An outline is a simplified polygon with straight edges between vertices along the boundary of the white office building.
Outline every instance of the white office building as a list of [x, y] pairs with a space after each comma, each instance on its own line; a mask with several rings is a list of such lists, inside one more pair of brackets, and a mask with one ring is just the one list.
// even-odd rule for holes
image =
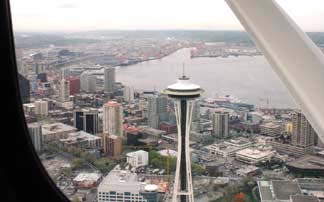
[[60, 82], [60, 86], [59, 97], [61, 102], [67, 102], [71, 99], [69, 97], [70, 95], [70, 85], [68, 80], [62, 79]]
[[29, 135], [30, 135], [32, 142], [36, 151], [41, 151], [42, 145], [42, 129], [40, 124], [36, 123], [30, 123], [32, 124], [28, 124]]
[[92, 93], [96, 92], [96, 87], [97, 79], [96, 75], [93, 74], [87, 71], [84, 71], [80, 76], [80, 86], [81, 90], [85, 92]]
[[34, 102], [35, 110], [35, 114], [38, 115], [47, 116], [48, 114], [48, 102], [44, 100], [38, 100]]
[[216, 155], [217, 155], [227, 158], [225, 157], [235, 156], [235, 153], [239, 151], [249, 147], [252, 146], [253, 143], [247, 139], [245, 138], [239, 138], [235, 139], [231, 139], [231, 140], [220, 143], [209, 145], [205, 147], [208, 150], [209, 154]]
[[62, 139], [67, 138], [69, 133], [77, 131], [77, 128], [58, 122], [57, 123], [43, 124], [42, 127], [42, 137], [44, 142], [50, 142], [48, 141], [58, 140]]
[[123, 91], [124, 96], [124, 100], [129, 103], [133, 102], [134, 100], [134, 91], [133, 87], [125, 86], [124, 89], [124, 93]]
[[154, 202], [158, 202], [158, 187], [155, 185], [146, 184], [145, 182], [140, 182], [136, 173], [132, 173], [126, 170], [118, 170], [114, 169], [105, 177], [99, 185], [97, 191], [97, 196], [98, 202]]
[[138, 151], [127, 153], [126, 158], [127, 156], [127, 163], [131, 165], [132, 167], [137, 168], [139, 167], [148, 165], [148, 152], [141, 150]]
[[73, 146], [81, 148], [94, 149], [101, 149], [102, 147], [102, 138], [98, 136], [94, 135], [91, 134], [84, 131], [76, 131], [78, 132], [74, 132], [68, 133], [67, 138], [60, 139], [59, 141], [64, 145], [69, 146]]
[[269, 148], [265, 149], [263, 149], [251, 147], [252, 148], [248, 148], [238, 151], [237, 151], [235, 156], [236, 160], [249, 164], [254, 165], [260, 162], [263, 162], [271, 160], [275, 155], [276, 153], [275, 151]]

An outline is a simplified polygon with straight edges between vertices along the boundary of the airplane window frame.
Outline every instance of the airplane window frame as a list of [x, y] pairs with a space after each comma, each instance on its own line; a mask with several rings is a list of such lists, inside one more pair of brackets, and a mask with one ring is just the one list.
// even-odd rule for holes
[[69, 202], [67, 198], [56, 186], [43, 166], [32, 144], [27, 127], [22, 106], [21, 98], [19, 92], [17, 68], [15, 52], [14, 37], [12, 26], [12, 19], [9, 0], [4, 0], [0, 2], [0, 28], [1, 56], [0, 63], [2, 67], [1, 81], [3, 99], [1, 100], [4, 107], [2, 123], [3, 138], [1, 142], [1, 159], [2, 163], [0, 167], [2, 183], [0, 201], [52, 201]]

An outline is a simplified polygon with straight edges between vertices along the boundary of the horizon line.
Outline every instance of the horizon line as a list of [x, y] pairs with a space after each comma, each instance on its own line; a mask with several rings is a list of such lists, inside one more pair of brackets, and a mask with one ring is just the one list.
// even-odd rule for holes
[[[143, 29], [141, 28], [137, 29], [133, 29], [129, 28], [131, 29], [99, 29], [79, 30], [35, 30], [31, 29], [27, 30], [23, 29], [14, 29], [12, 30], [16, 33], [22, 32], [27, 33], [83, 33], [90, 32], [109, 31], [113, 32], [115, 31], [126, 32], [135, 31], [133, 32], [139, 31], [137, 32], [146, 31], [202, 31], [221, 32], [241, 32], [248, 33], [246, 30], [242, 29], [197, 29], [193, 29], [171, 28], [149, 29]], [[324, 33], [324, 30], [308, 30], [310, 31], [303, 30], [304, 32], [309, 33]]]

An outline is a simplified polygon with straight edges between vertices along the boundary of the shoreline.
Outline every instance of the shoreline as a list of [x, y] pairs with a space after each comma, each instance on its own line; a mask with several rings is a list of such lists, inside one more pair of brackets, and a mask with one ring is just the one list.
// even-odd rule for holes
[[[190, 59], [199, 58], [221, 58], [238, 57], [236, 58], [244, 56], [249, 57], [263, 56], [263, 54], [259, 53], [261, 54], [237, 54], [219, 55], [190, 55]], [[122, 67], [124, 66], [128, 66], [135, 65], [140, 63], [149, 61], [162, 59], [171, 55], [175, 53], [180, 50], [188, 48], [190, 49], [194, 47], [184, 47], [182, 48], [176, 49], [175, 51], [171, 52], [168, 54], [161, 56], [163, 57], [157, 58], [150, 58], [137, 61], [135, 61], [125, 64], [119, 64], [115, 66], [118, 66]]]
[[168, 54], [162, 56], [158, 58], [159, 57], [155, 58], [151, 58], [140, 60], [136, 60], [130, 63], [124, 64], [119, 64], [115, 66], [118, 66], [122, 67], [125, 66], [129, 66], [138, 64], [144, 62], [155, 60], [159, 60], [171, 55], [182, 49], [185, 49], [183, 48], [179, 48], [173, 51]]

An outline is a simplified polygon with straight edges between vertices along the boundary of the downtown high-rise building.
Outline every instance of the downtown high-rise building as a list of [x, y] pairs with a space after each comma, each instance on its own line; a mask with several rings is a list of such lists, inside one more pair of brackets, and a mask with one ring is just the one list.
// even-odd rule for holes
[[195, 122], [199, 122], [200, 120], [200, 105], [199, 100], [195, 100], [194, 103], [192, 115], [192, 121]]
[[229, 113], [227, 112], [214, 112], [212, 115], [212, 126], [213, 128], [212, 133], [215, 137], [220, 138], [224, 138], [228, 137], [229, 131], [228, 127], [229, 117]]
[[155, 95], [148, 95], [147, 98], [147, 122], [148, 126], [152, 127], [153, 128], [158, 128], [159, 122], [159, 116], [157, 110], [157, 96]]
[[80, 89], [83, 91], [88, 93], [92, 93], [96, 92], [96, 90], [97, 80], [96, 75], [94, 75], [86, 71], [80, 75]]
[[316, 132], [314, 130], [304, 115], [300, 112], [295, 112], [292, 117], [292, 137], [291, 135], [292, 144], [296, 146], [306, 147], [313, 146], [315, 141], [315, 136], [317, 136]]
[[120, 156], [122, 152], [122, 141], [121, 137], [119, 137], [115, 135], [109, 135], [108, 133], [104, 133], [103, 136], [103, 146], [104, 154], [107, 156], [115, 158], [121, 157]]
[[123, 110], [122, 105], [114, 101], [110, 101], [103, 105], [103, 133], [107, 133], [110, 135], [115, 135], [121, 137], [123, 134]]
[[70, 95], [74, 95], [80, 92], [80, 79], [77, 77], [71, 76], [66, 79], [69, 81], [69, 85], [70, 91], [69, 89]]
[[134, 100], [134, 91], [133, 87], [127, 86], [125, 86], [124, 89], [123, 93], [124, 97], [124, 100], [129, 103], [133, 102]]
[[115, 75], [115, 68], [111, 67], [107, 67], [105, 68], [104, 69], [104, 92], [107, 93], [113, 93], [114, 91]]
[[68, 80], [63, 79], [60, 81], [60, 85], [59, 96], [61, 102], [67, 102], [71, 99], [69, 97], [70, 95], [70, 85]]
[[80, 130], [86, 131], [88, 133], [93, 134], [97, 134], [99, 131], [99, 120], [98, 115], [99, 113], [97, 109], [93, 108], [86, 108], [84, 109], [78, 109], [74, 110], [73, 114], [74, 122], [74, 127]]
[[42, 147], [42, 128], [40, 124], [38, 123], [30, 123], [32, 124], [28, 124], [29, 135], [30, 135], [32, 142], [36, 151], [39, 152], [41, 151]]
[[167, 121], [168, 117], [168, 110], [167, 112], [168, 104], [168, 100], [167, 96], [163, 95], [148, 95], [147, 98], [148, 103], [147, 104], [147, 115], [148, 125], [153, 128], [159, 128], [159, 126], [160, 122], [165, 121]]
[[49, 106], [48, 105], [48, 101], [42, 100], [38, 100], [34, 102], [35, 110], [35, 114], [38, 115], [43, 116], [47, 116], [48, 114], [48, 110]]

